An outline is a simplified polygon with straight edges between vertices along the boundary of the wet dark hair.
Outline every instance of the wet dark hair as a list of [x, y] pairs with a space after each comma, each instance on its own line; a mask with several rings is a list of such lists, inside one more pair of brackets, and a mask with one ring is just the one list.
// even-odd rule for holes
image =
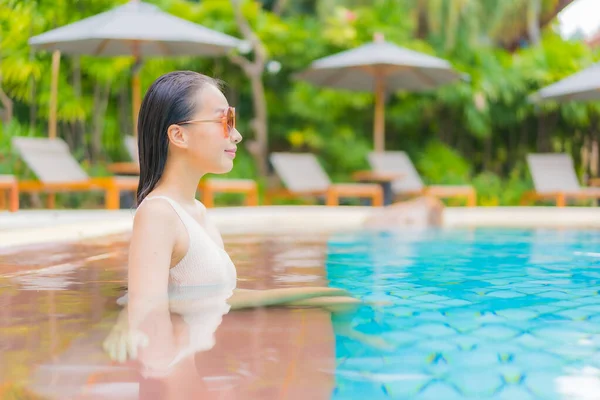
[[167, 128], [172, 124], [191, 119], [198, 106], [197, 101], [197, 92], [207, 85], [212, 85], [220, 89], [220, 81], [193, 71], [175, 71], [161, 76], [149, 88], [141, 104], [138, 119], [138, 147], [140, 171], [139, 185], [137, 191], [137, 205], [141, 204], [145, 197], [153, 190], [163, 174], [167, 159], [169, 139], [167, 133]]

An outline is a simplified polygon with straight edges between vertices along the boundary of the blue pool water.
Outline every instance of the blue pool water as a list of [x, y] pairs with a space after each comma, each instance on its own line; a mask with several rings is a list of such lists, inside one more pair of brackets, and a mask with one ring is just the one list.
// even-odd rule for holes
[[388, 233], [353, 233], [336, 235], [329, 243], [326, 267], [331, 286], [344, 288], [368, 303], [351, 316], [351, 324], [354, 330], [363, 334], [365, 338], [340, 333], [341, 322], [333, 318], [336, 335], [336, 388], [331, 398], [338, 399], [492, 399], [600, 399], [600, 231], [478, 229], [474, 230], [429, 230]]

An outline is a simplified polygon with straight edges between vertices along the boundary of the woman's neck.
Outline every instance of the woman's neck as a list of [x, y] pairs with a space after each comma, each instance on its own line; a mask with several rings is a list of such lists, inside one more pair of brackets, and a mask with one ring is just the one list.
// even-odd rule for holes
[[196, 196], [197, 186], [203, 174], [199, 174], [193, 171], [187, 166], [180, 163], [171, 163], [167, 162], [162, 176], [154, 191], [158, 194], [162, 194], [167, 195], [177, 201], [184, 204], [194, 204]]

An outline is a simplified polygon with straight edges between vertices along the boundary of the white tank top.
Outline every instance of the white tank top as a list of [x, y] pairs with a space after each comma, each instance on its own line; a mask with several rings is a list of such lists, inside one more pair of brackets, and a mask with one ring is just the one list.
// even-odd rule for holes
[[[202, 225], [195, 220], [183, 207], [169, 197], [159, 195], [145, 198], [138, 208], [142, 206], [145, 202], [160, 199], [168, 202], [174, 210], [187, 230], [189, 241], [188, 249], [185, 255], [174, 267], [170, 268], [168, 287], [170, 298], [184, 299], [189, 296], [194, 299], [196, 298], [195, 288], [225, 294], [228, 298], [236, 287], [237, 275], [235, 266], [226, 251], [213, 240]], [[124, 305], [128, 302], [128, 293], [117, 300], [117, 304]], [[203, 207], [202, 203], [197, 203]]]
[[[226, 251], [214, 241], [203, 227], [177, 202], [166, 196], [153, 196], [145, 199], [142, 203], [157, 199], [162, 199], [168, 202], [177, 214], [188, 232], [189, 242], [187, 253], [169, 272], [169, 288], [174, 289], [180, 286], [224, 286], [231, 290], [235, 289], [237, 276], [235, 266]], [[203, 208], [202, 203], [198, 202]]]

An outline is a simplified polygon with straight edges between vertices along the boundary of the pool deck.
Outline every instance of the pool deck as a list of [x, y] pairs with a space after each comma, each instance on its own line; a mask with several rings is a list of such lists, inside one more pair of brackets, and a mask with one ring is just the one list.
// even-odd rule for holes
[[[0, 212], [0, 248], [36, 244], [65, 242], [83, 240], [105, 236], [129, 233], [132, 226], [134, 210], [107, 211], [103, 210], [24, 210], [16, 213]], [[375, 209], [369, 207], [281, 206], [263, 206], [259, 207], [238, 207], [216, 208], [209, 210], [211, 218], [217, 225], [222, 234], [255, 234], [329, 232], [359, 229], [364, 221]], [[568, 207], [564, 208], [548, 207], [449, 207], [444, 210], [443, 223], [445, 227], [467, 228], [472, 227], [539, 228], [582, 228], [589, 229], [600, 228], [600, 208], [592, 207]]]

